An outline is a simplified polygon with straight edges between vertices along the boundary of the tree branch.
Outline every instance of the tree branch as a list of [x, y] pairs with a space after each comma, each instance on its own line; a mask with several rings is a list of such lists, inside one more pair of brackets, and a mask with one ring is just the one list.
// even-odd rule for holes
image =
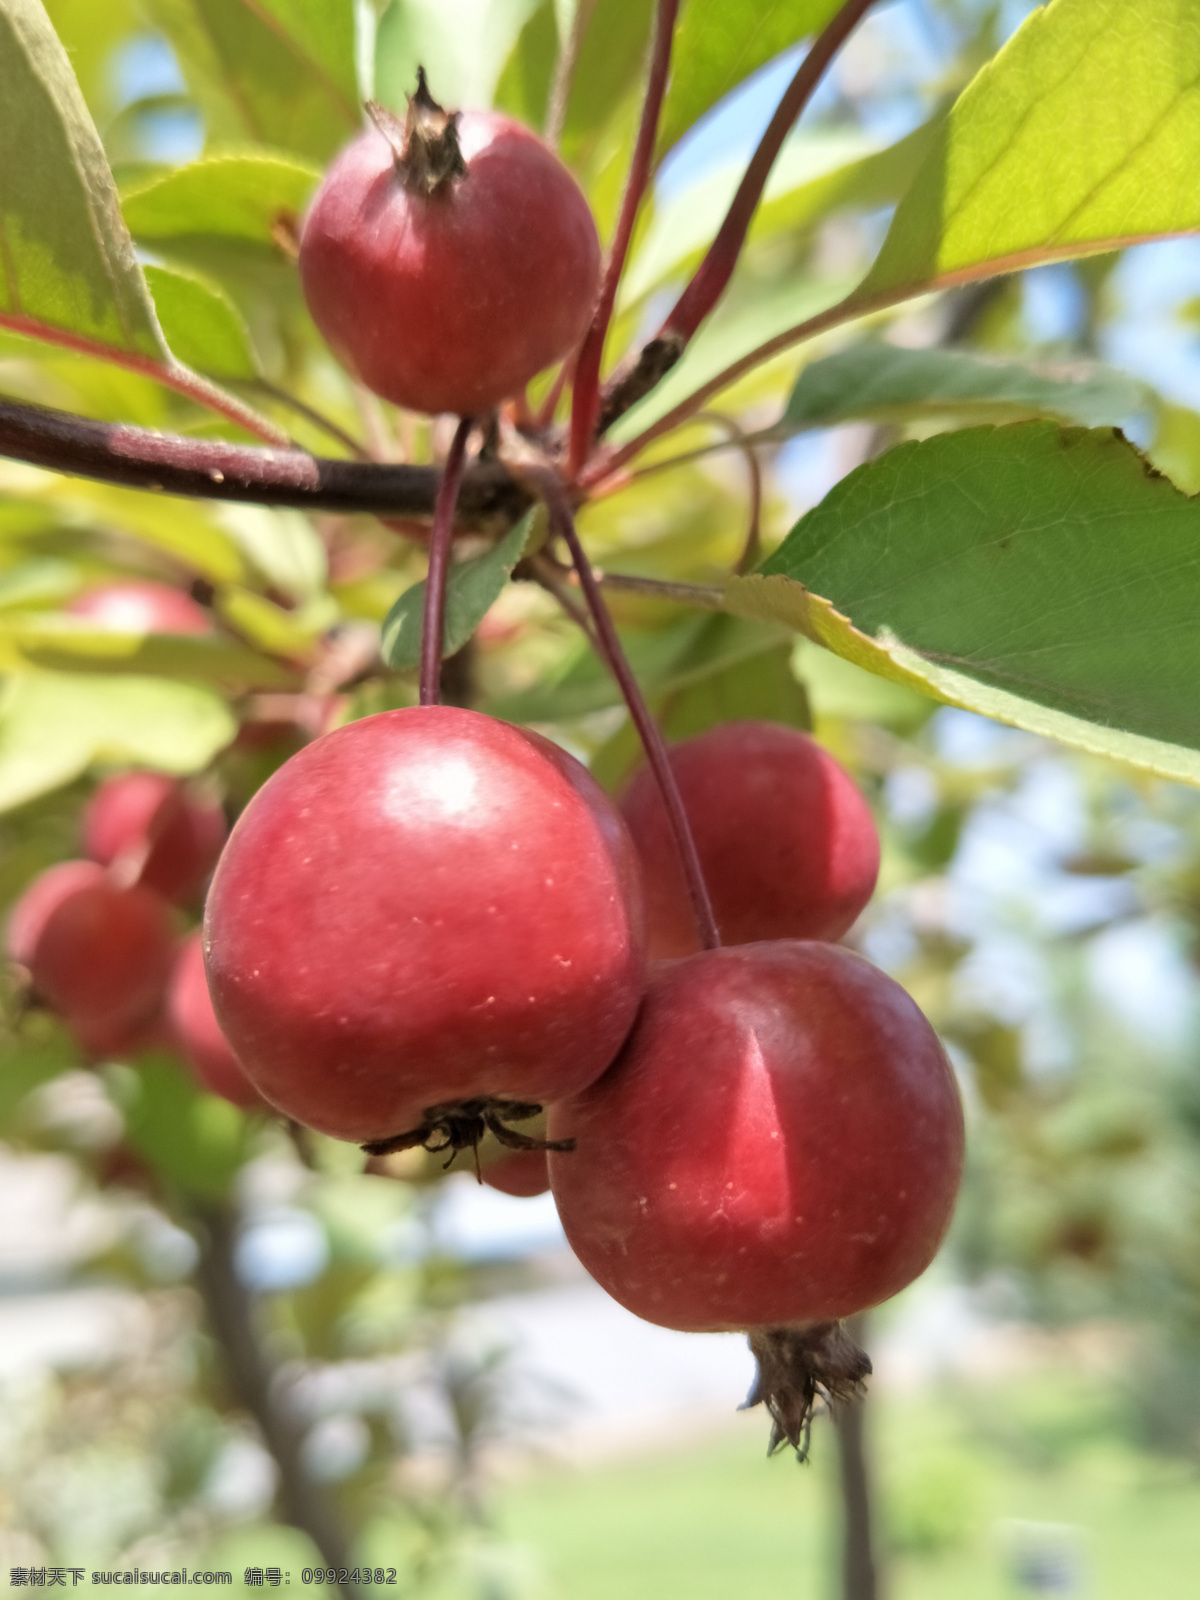
[[[128, 425], [97, 422], [43, 407], [0, 400], [0, 454], [65, 474], [146, 490], [211, 499], [238, 501], [316, 511], [402, 516], [432, 516], [440, 475], [440, 468], [321, 458], [296, 449], [268, 449], [160, 433]], [[458, 525], [483, 530], [507, 528], [529, 508], [533, 497], [500, 462], [475, 463], [465, 476], [458, 507]]]
[[[230, 1385], [238, 1404], [252, 1415], [279, 1472], [279, 1509], [284, 1519], [312, 1539], [325, 1566], [337, 1569], [350, 1566], [348, 1542], [324, 1491], [310, 1478], [302, 1462], [306, 1424], [265, 1358], [255, 1325], [251, 1296], [239, 1278], [235, 1267], [236, 1219], [225, 1202], [196, 1207], [195, 1219], [200, 1255], [196, 1276], [211, 1331], [223, 1353]], [[334, 1584], [335, 1591], [347, 1596], [355, 1590], [351, 1585]]]
[[635, 363], [606, 387], [597, 430], [603, 433], [634, 404], [652, 390], [679, 360], [696, 330], [722, 296], [739, 259], [751, 221], [776, 158], [788, 134], [818, 86], [838, 49], [875, 0], [847, 0], [816, 40], [795, 73], [753, 155], [727, 213], [704, 258], [654, 338], [644, 347]]
[[599, 377], [606, 336], [641, 201], [649, 178], [668, 75], [679, 0], [658, 0], [642, 113], [623, 198], [596, 311], [576, 361], [570, 429], [569, 472], [575, 474], [587, 459], [600, 406]]

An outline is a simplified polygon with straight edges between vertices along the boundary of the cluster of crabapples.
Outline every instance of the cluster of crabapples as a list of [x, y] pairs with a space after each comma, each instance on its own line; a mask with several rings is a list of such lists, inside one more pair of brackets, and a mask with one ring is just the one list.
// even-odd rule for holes
[[[643, 768], [614, 802], [575, 758], [535, 732], [465, 709], [428, 703], [353, 720], [301, 748], [255, 794], [222, 847], [223, 817], [173, 780], [135, 773], [102, 784], [85, 817], [86, 860], [53, 868], [28, 891], [9, 924], [9, 953], [92, 1053], [128, 1047], [166, 1022], [209, 1086], [380, 1156], [409, 1147], [475, 1150], [486, 1133], [507, 1150], [485, 1173], [514, 1193], [552, 1188], [568, 1238], [585, 1267], [619, 1302], [646, 1319], [678, 1330], [749, 1330], [776, 1436], [800, 1444], [814, 1393], [848, 1394], [869, 1367], [840, 1331], [841, 1319], [891, 1297], [927, 1267], [945, 1231], [961, 1175], [964, 1123], [953, 1074], [932, 1027], [898, 984], [839, 943], [874, 892], [880, 849], [869, 809], [848, 774], [804, 732], [763, 722], [730, 722], [677, 745], [668, 756], [722, 943], [703, 937], [659, 783]], [[386, 399], [423, 412], [484, 416], [584, 337], [596, 298], [601, 258], [591, 211], [567, 170], [530, 131], [492, 113], [445, 114], [420, 80], [405, 122], [373, 107], [375, 125], [337, 158], [308, 212], [299, 267], [312, 317], [351, 372]], [[195, 935], [178, 954], [170, 903], [193, 898], [219, 852], [204, 910], [203, 974]], [[545, 1110], [544, 1138], [520, 1130]]]

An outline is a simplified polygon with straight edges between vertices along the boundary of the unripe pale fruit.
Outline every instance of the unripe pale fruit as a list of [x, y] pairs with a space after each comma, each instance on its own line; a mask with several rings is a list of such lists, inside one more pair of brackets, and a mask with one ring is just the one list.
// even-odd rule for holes
[[[669, 757], [690, 825], [722, 938], [730, 945], [777, 939], [836, 940], [846, 933], [871, 897], [879, 871], [879, 840], [868, 805], [847, 772], [807, 734], [779, 724], [737, 720], [714, 728], [670, 748]], [[657, 786], [648, 768], [641, 768], [619, 800], [643, 865], [651, 959], [663, 959], [697, 952], [700, 943], [686, 885]]]
[[616, 810], [579, 762], [535, 734], [459, 708], [421, 707], [381, 713], [324, 735], [288, 761], [255, 796], [235, 827], [215, 872], [206, 907], [205, 938], [210, 989], [219, 1024], [258, 1091], [285, 1114], [322, 1132], [361, 1142], [387, 1141], [412, 1128], [415, 1113], [481, 1099], [536, 1105], [584, 1087], [611, 1061], [632, 1023], [644, 983], [644, 933], [635, 852]]
[[217, 1023], [208, 990], [201, 935], [197, 933], [187, 939], [180, 951], [169, 983], [167, 1013], [173, 1038], [200, 1083], [210, 1091], [243, 1108], [260, 1107], [262, 1100], [250, 1083]]
[[782, 941], [711, 951], [655, 968], [635, 1029], [611, 1069], [587, 1091], [550, 1109], [549, 1137], [576, 1139], [573, 1152], [549, 1155], [551, 1182], [566, 1235], [584, 1266], [617, 1301], [648, 1321], [687, 1331], [748, 1330], [761, 1366], [796, 1367], [771, 1375], [764, 1394], [784, 1435], [800, 1445], [815, 1382], [835, 1394], [851, 1392], [870, 1366], [837, 1329], [839, 1320], [895, 1295], [929, 1265], [948, 1225], [962, 1170], [964, 1121], [953, 1073], [933, 1029], [904, 990], [860, 957], [828, 943]]
[[227, 830], [223, 811], [216, 802], [191, 792], [178, 780], [156, 772], [136, 771], [108, 778], [97, 790], [86, 807], [83, 820], [84, 849], [90, 858], [104, 865], [126, 860], [135, 867], [137, 880], [177, 903], [185, 904], [196, 896], [220, 854]]
[[7, 943], [9, 957], [27, 970], [33, 991], [98, 1048], [101, 1039], [113, 1042], [157, 1012], [175, 951], [170, 907], [157, 893], [140, 886], [118, 887], [98, 863], [70, 861], [48, 869], [35, 880], [14, 908], [8, 924]]
[[588, 326], [599, 284], [600, 249], [593, 217], [578, 184], [554, 153], [530, 130], [498, 113], [466, 111], [449, 118], [419, 90], [405, 124], [376, 107], [375, 116], [390, 136], [373, 127], [344, 149], [328, 171], [305, 219], [300, 245], [299, 271], [312, 318], [341, 361], [370, 389], [399, 405], [429, 413], [480, 414], [520, 391], [537, 373], [572, 350]]
[[212, 622], [208, 613], [187, 595], [167, 585], [147, 580], [131, 580], [103, 585], [76, 596], [65, 607], [66, 614], [77, 617], [102, 630], [121, 633], [202, 634], [212, 633]]

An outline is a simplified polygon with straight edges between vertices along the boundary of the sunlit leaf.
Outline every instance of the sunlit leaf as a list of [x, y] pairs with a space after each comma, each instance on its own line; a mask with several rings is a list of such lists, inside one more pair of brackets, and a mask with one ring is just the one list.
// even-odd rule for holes
[[1200, 784], [1200, 630], [1200, 506], [1153, 472], [1119, 434], [1035, 423], [949, 433], [899, 447], [852, 473], [802, 519], [758, 575], [729, 582], [728, 603], [738, 611], [785, 621], [847, 659], [946, 701], [1158, 773]]
[[27, 613], [0, 623], [0, 669], [27, 663], [52, 670], [114, 672], [205, 683], [236, 692], [252, 689], [297, 687], [295, 675], [234, 640], [200, 635], [143, 635], [82, 627], [72, 618]]
[[93, 349], [106, 348], [156, 364], [169, 358], [121, 213], [101, 143], [64, 52], [38, 0], [0, 0], [0, 243], [5, 269], [0, 274], [0, 325]]
[[[455, 564], [448, 574], [442, 656], [452, 655], [467, 643], [487, 612], [503, 590], [524, 551], [534, 523], [534, 512], [527, 513], [500, 541], [482, 555]], [[393, 605], [382, 626], [382, 654], [390, 666], [399, 671], [414, 669], [420, 660], [426, 585], [424, 579], [406, 590]]]
[[990, 420], [1043, 414], [1089, 426], [1118, 423], [1149, 406], [1152, 398], [1145, 386], [1117, 371], [1090, 364], [1043, 366], [1021, 361], [990, 359], [967, 351], [948, 349], [913, 349], [874, 341], [859, 343], [804, 368], [790, 396], [779, 424], [769, 431], [776, 437], [851, 420], [898, 421], [949, 413]]
[[254, 380], [262, 373], [244, 319], [225, 293], [213, 281], [182, 269], [148, 265], [144, 270], [156, 307], [159, 323], [174, 354], [188, 366], [222, 380]]
[[32, 671], [10, 675], [0, 693], [0, 810], [8, 810], [78, 778], [93, 763], [128, 763], [176, 773], [199, 771], [234, 737], [237, 724], [222, 698], [195, 685], [134, 676], [83, 675]]
[[183, 238], [213, 237], [271, 246], [274, 226], [281, 219], [294, 219], [302, 210], [320, 174], [318, 168], [276, 153], [231, 151], [212, 154], [127, 190], [120, 201], [127, 225], [135, 238], [145, 243], [162, 243]]
[[539, 0], [457, 0], [453, 6], [442, 0], [393, 0], [381, 19], [377, 35], [375, 59], [375, 96], [386, 104], [402, 110], [406, 94], [415, 90], [417, 65], [424, 65], [434, 97], [449, 108], [490, 106], [500, 71]]
[[148, 12], [174, 46], [190, 88], [204, 111], [210, 137], [228, 142], [247, 139], [323, 162], [361, 125], [360, 98], [355, 55], [354, 6], [347, 0], [145, 0]]
[[1200, 14], [1189, 0], [1053, 0], [1033, 13], [1000, 53], [981, 71], [956, 102], [909, 193], [901, 203], [876, 263], [849, 303], [867, 305], [1042, 262], [1095, 254], [1142, 240], [1200, 229], [1200, 188], [1193, 180], [1200, 163]]

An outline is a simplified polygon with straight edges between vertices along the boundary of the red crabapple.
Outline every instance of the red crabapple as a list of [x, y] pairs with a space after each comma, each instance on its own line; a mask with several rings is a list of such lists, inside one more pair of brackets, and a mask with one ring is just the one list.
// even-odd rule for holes
[[197, 895], [218, 857], [227, 832], [223, 809], [215, 802], [187, 789], [179, 780], [157, 772], [135, 771], [111, 777], [99, 786], [85, 809], [83, 821], [83, 845], [88, 857], [105, 865], [124, 860], [135, 864], [137, 880], [177, 903], [186, 904]]
[[32, 882], [11, 913], [7, 934], [8, 957], [27, 970], [32, 991], [77, 1030], [92, 1049], [113, 1049], [125, 1033], [152, 1019], [159, 1006], [175, 951], [170, 907], [157, 893], [139, 885], [120, 888], [96, 862], [67, 861], [49, 869]]
[[479, 414], [520, 391], [537, 373], [569, 352], [588, 327], [599, 283], [600, 247], [590, 208], [569, 170], [531, 130], [495, 112], [469, 111], [448, 115], [429, 97], [422, 73], [405, 122], [374, 106], [375, 124], [344, 149], [327, 172], [306, 217], [300, 244], [299, 271], [312, 318], [339, 358], [366, 386], [398, 405], [429, 413]]
[[262, 1103], [221, 1031], [213, 1010], [205, 974], [202, 938], [198, 931], [187, 939], [179, 952], [168, 988], [167, 1012], [173, 1038], [200, 1083], [208, 1090], [243, 1108], [260, 1107]]
[[214, 630], [208, 613], [187, 595], [168, 585], [147, 580], [130, 580], [105, 584], [76, 595], [65, 607], [66, 614], [82, 619], [101, 630], [120, 633], [207, 634]]
[[855, 954], [823, 942], [780, 941], [709, 951], [655, 968], [636, 1027], [609, 1072], [575, 1098], [550, 1107], [550, 1139], [575, 1138], [575, 1150], [548, 1156], [551, 1181], [566, 1235], [583, 1265], [616, 1300], [647, 1321], [686, 1331], [748, 1330], [776, 1433], [800, 1447], [814, 1392], [851, 1393], [870, 1367], [839, 1327], [840, 1320], [893, 1296], [929, 1266], [948, 1224], [961, 1176], [964, 1120], [953, 1073], [932, 1027], [901, 987]]
[[[733, 721], [670, 747], [669, 757], [694, 838], [720, 932], [729, 945], [785, 938], [837, 940], [849, 929], [872, 895], [879, 868], [879, 840], [868, 805], [846, 771], [808, 735], [792, 728], [761, 721]], [[691, 954], [700, 948], [693, 911], [658, 789], [648, 768], [641, 768], [619, 799], [643, 866], [651, 959]]]
[[267, 782], [242, 814], [220, 859], [207, 900], [205, 932], [209, 984], [218, 1022], [256, 1088], [288, 1117], [337, 1137], [395, 1149], [438, 1130], [450, 1141], [459, 1112], [473, 1128], [460, 1143], [477, 1142], [479, 1117], [497, 1102], [511, 1117], [583, 1087], [608, 1066], [633, 1022], [644, 980], [642, 913], [635, 852], [615, 808], [579, 762], [536, 734], [463, 709], [431, 706], [384, 712], [347, 725], [304, 747]]
[[546, 1151], [538, 1149], [507, 1152], [495, 1160], [483, 1163], [480, 1173], [483, 1183], [511, 1196], [525, 1198], [537, 1196], [548, 1191], [550, 1187]]

